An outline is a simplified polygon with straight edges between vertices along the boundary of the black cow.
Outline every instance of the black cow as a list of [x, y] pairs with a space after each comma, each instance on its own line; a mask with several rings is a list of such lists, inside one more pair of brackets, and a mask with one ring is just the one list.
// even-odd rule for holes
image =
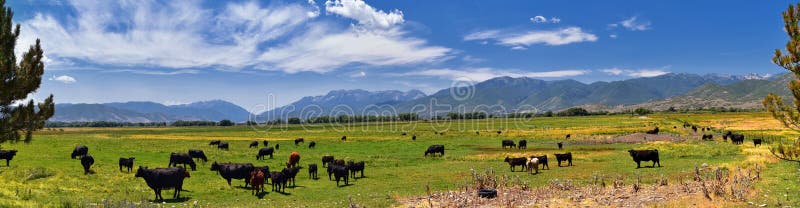
[[285, 190], [286, 184], [286, 178], [283, 174], [282, 172], [269, 172], [269, 177], [272, 182], [272, 190], [278, 192], [282, 192]]
[[258, 141], [253, 141], [249, 144], [249, 148], [257, 148], [258, 146]]
[[187, 163], [191, 168], [192, 171], [196, 171], [196, 164], [193, 159], [189, 154], [183, 153], [171, 153], [169, 162], [168, 167], [173, 167], [178, 165], [179, 164], [183, 164], [184, 168], [186, 168]]
[[190, 173], [181, 167], [163, 168], [147, 169], [149, 168], [140, 166], [135, 175], [135, 177], [142, 177], [150, 188], [154, 190], [156, 199], [154, 200], [164, 200], [160, 193], [164, 189], [174, 189], [175, 191], [173, 197], [177, 200], [180, 196], [180, 192], [181, 192], [184, 179], [190, 177]]
[[538, 164], [542, 166], [542, 168], [540, 169], [544, 170], [545, 168], [549, 170], [548, 159], [547, 155], [543, 155], [541, 156], [530, 156], [530, 158], [538, 158]]
[[525, 140], [520, 140], [518, 143], [518, 149], [527, 149], [527, 141]]
[[710, 141], [713, 140], [713, 135], [711, 134], [705, 134], [703, 135], [702, 136], [702, 140]]
[[690, 128], [694, 131], [692, 132], [697, 132], [697, 126], [693, 126]]
[[341, 141], [346, 141], [347, 140], [347, 136], [342, 136], [341, 139]]
[[442, 157], [444, 154], [444, 145], [432, 145], [426, 150], [424, 155], [427, 156], [428, 154], [432, 154], [430, 155], [435, 156], [436, 153], [440, 153]]
[[326, 156], [322, 156], [322, 164], [324, 168], [325, 166], [326, 168], [327, 164], [334, 162], [334, 156], [324, 155]]
[[566, 134], [565, 139], [570, 139], [571, 138], [571, 134]]
[[317, 164], [309, 164], [308, 167], [309, 176], [311, 179], [315, 179], [319, 178], [317, 176], [318, 169]]
[[356, 172], [357, 174], [360, 170], [361, 176], [359, 177], [363, 178], [364, 176], [364, 170], [365, 162], [363, 161], [358, 162], [350, 161], [349, 161], [347, 166], [351, 174], [351, 177], [355, 179], [356, 177]]
[[652, 168], [653, 166], [654, 168], [657, 163], [659, 167], [661, 167], [659, 157], [658, 151], [659, 150], [656, 149], [652, 150], [630, 150], [628, 151], [633, 160], [637, 163], [637, 168], [641, 168], [640, 163], [642, 161], [653, 161], [653, 163]]
[[512, 148], [516, 147], [516, 144], [511, 140], [502, 140], [501, 144], [504, 149], [507, 147]]
[[84, 170], [84, 174], [89, 174], [90, 172], [90, 168], [94, 163], [95, 162], [93, 157], [92, 156], [87, 154], [88, 155], [82, 156], [80, 160]]
[[417, 137], [416, 135], [413, 135], [411, 139], [415, 141]]
[[304, 143], [304, 138], [298, 138], [294, 140], [295, 145], [299, 145], [299, 143]]
[[406, 132], [402, 132], [401, 135], [401, 136], [405, 136], [408, 134]]
[[229, 150], [229, 143], [225, 142], [221, 142], [217, 147], [219, 148], [217, 149], [228, 150]]
[[329, 167], [335, 178], [337, 186], [339, 186], [339, 183], [342, 178], [343, 180], [345, 185], [349, 185], [349, 171], [347, 166], [343, 165], [331, 164]]
[[210, 145], [218, 145], [222, 142], [219, 140], [211, 140], [209, 144]]
[[646, 134], [657, 134], [659, 133], [659, 129], [660, 128], [656, 127], [654, 129], [646, 131]]
[[562, 150], [563, 148], [563, 142], [558, 142], [557, 145], [559, 150]]
[[250, 178], [250, 173], [255, 167], [250, 163], [221, 163], [213, 162], [210, 170], [214, 171], [218, 171], [219, 174], [227, 181], [230, 186], [231, 184], [231, 179], [244, 179], [245, 183], [244, 188], [248, 186]]
[[74, 159], [77, 157], [82, 157], [88, 154], [88, 147], [83, 145], [80, 145], [75, 147], [71, 154], [71, 158]]
[[572, 156], [571, 152], [566, 152], [568, 153], [560, 154], [554, 154], [558, 162], [558, 166], [561, 167], [561, 162], [564, 161], [568, 162], [568, 165], [566, 166], [572, 166]]
[[[265, 140], [261, 143], [263, 143], [263, 146], [267, 147], [269, 143], [267, 140]], [[268, 175], [270, 173], [268, 172], [264, 173]]]
[[524, 171], [527, 167], [527, 159], [523, 157], [519, 158], [510, 158], [507, 156], [504, 160], [504, 162], [507, 162], [510, 166], [512, 172], [514, 172], [514, 168], [517, 166], [522, 166], [522, 170]]
[[119, 158], [119, 170], [122, 171], [122, 167], [126, 167], [128, 172], [131, 172], [134, 164], [134, 157], [129, 157], [131, 158]]
[[10, 159], [11, 161], [16, 154], [18, 150], [0, 150], [0, 159], [5, 159], [7, 163], [7, 166], [11, 166], [9, 165]]
[[271, 160], [273, 157], [274, 150], [273, 147], [264, 147], [266, 148], [261, 148], [258, 153], [256, 157], [257, 160], [260, 160], [264, 158], [264, 156], [269, 155]]
[[278, 150], [280, 145], [278, 144], [275, 145], [275, 150]]
[[345, 166], [345, 164], [344, 160], [334, 160], [334, 162], [329, 163], [327, 168], [327, 172], [329, 176], [329, 180], [333, 180], [331, 177], [334, 172], [335, 168], [335, 167], [340, 166]]
[[316, 142], [315, 141], [311, 141], [309, 144], [309, 147], [307, 148], [315, 148], [316, 144]]
[[286, 179], [286, 183], [287, 185], [291, 183], [292, 187], [296, 187], [295, 180], [296, 176], [301, 168], [302, 167], [296, 166], [295, 167], [285, 168], [282, 171]]
[[731, 142], [738, 145], [743, 143], [744, 139], [745, 138], [743, 134], [739, 134], [733, 133], [729, 131], [727, 132], [726, 133], [727, 137], [730, 138]]
[[502, 133], [502, 131], [498, 130], [497, 133], [498, 135]]
[[754, 138], [753, 141], [755, 147], [757, 147], [761, 145], [762, 143], [762, 139], [758, 138]]
[[189, 149], [188, 152], [189, 156], [194, 159], [195, 158], [201, 159], [203, 162], [207, 162], [207, 158], [203, 151], [198, 149]]

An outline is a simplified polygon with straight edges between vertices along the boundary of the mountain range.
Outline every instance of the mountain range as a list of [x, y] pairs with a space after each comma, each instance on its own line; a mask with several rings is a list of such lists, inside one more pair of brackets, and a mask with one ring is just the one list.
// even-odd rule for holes
[[[428, 116], [453, 111], [468, 111], [479, 110], [511, 112], [516, 111], [555, 111], [577, 106], [593, 110], [603, 110], [616, 111], [644, 107], [661, 110], [671, 107], [683, 109], [717, 107], [760, 108], [760, 102], [767, 93], [773, 92], [783, 96], [790, 95], [785, 83], [794, 78], [791, 74], [773, 75], [676, 74], [671, 73], [665, 75], [608, 82], [596, 82], [588, 84], [572, 80], [547, 81], [524, 77], [498, 77], [481, 82], [469, 87], [458, 87], [443, 89], [430, 95], [417, 90], [399, 91], [334, 90], [324, 95], [304, 97], [293, 103], [258, 114], [259, 120], [267, 119], [297, 117], [305, 118], [328, 115], [351, 114], [375, 114], [415, 112]], [[167, 105], [151, 102], [137, 102], [90, 104], [56, 104], [56, 114], [50, 121], [105, 121], [128, 122], [169, 122], [179, 120], [206, 120], [215, 121], [226, 119], [241, 122], [250, 119], [250, 113], [237, 105], [221, 100], [214, 100], [180, 105]], [[454, 106], [450, 108], [438, 109], [443, 106]]]

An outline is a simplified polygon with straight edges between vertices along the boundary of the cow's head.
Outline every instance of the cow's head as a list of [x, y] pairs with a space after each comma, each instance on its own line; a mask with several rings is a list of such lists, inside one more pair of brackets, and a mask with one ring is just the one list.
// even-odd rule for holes
[[217, 162], [213, 162], [210, 169], [211, 171], [215, 171], [219, 170], [220, 166]]
[[135, 175], [135, 177], [143, 177], [145, 175], [147, 168], [148, 167], [139, 166]]
[[628, 150], [630, 156], [634, 157], [636, 155], [636, 151], [634, 150]]

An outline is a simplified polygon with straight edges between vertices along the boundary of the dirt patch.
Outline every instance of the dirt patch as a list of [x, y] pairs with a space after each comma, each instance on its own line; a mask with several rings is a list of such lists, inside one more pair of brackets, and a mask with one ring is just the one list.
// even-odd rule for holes
[[686, 138], [670, 134], [655, 134], [634, 133], [630, 134], [615, 136], [608, 138], [602, 138], [590, 139], [579, 141], [572, 141], [568, 144], [601, 144], [624, 143], [632, 144], [636, 143], [659, 142], [659, 141], [666, 142], [678, 142], [686, 140]]

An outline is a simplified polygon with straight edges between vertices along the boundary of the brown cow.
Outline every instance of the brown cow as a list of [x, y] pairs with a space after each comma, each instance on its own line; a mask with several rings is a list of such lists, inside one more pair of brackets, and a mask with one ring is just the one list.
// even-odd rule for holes
[[295, 166], [299, 164], [300, 158], [300, 157], [299, 153], [295, 152], [292, 152], [287, 163], [287, 168], [295, 167]]

